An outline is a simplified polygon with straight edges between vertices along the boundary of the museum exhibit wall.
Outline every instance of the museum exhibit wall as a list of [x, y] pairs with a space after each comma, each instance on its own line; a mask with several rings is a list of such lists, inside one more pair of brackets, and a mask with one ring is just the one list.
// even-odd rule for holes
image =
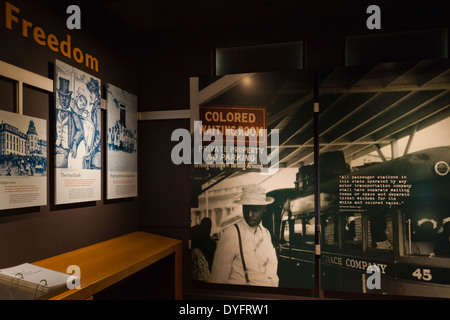
[[[138, 198], [129, 198], [114, 200], [106, 200], [104, 172], [106, 151], [102, 155], [102, 177], [101, 200], [61, 205], [55, 205], [54, 160], [52, 142], [54, 126], [54, 95], [43, 90], [24, 85], [23, 102], [23, 114], [47, 120], [48, 143], [47, 154], [48, 166], [47, 205], [36, 207], [0, 210], [0, 267], [6, 267], [25, 262], [32, 262], [73, 250], [137, 230]], [[12, 29], [5, 28], [5, 0], [0, 5], [0, 15], [2, 19], [0, 30], [0, 60], [44, 77], [53, 79], [56, 59], [61, 61], [101, 79], [102, 88], [109, 82], [137, 95], [138, 83], [135, 63], [103, 38], [90, 35], [88, 25], [82, 25], [82, 30], [69, 30], [66, 26], [66, 12], [57, 12], [51, 7], [35, 1], [14, 1], [9, 2], [21, 11], [12, 13], [18, 18], [18, 22], [12, 24]], [[62, 55], [60, 51], [54, 52], [46, 45], [40, 45], [34, 40], [31, 27], [27, 38], [22, 35], [22, 19], [31, 22], [33, 27], [40, 27], [46, 35], [53, 34], [62, 42], [70, 36], [72, 53], [71, 58]], [[15, 112], [14, 83], [0, 77], [1, 110]], [[76, 63], [72, 51], [78, 47], [83, 53], [87, 53], [98, 59], [98, 71], [86, 67], [84, 63]], [[104, 130], [106, 114], [102, 109], [102, 130]], [[101, 147], [105, 150], [105, 140], [103, 135]]]
[[[229, 26], [222, 21], [214, 21], [213, 15], [207, 18], [210, 25], [186, 23], [190, 19], [203, 19], [201, 10], [196, 17], [185, 18], [187, 29], [130, 37], [125, 32], [120, 34], [106, 33], [102, 36], [89, 34], [91, 21], [80, 30], [67, 30], [64, 13], [58, 13], [37, 1], [11, 0], [12, 4], [20, 8], [19, 21], [11, 31], [0, 23], [0, 60], [43, 76], [53, 79], [55, 58], [102, 79], [102, 86], [110, 83], [138, 96], [138, 111], [142, 113], [162, 111], [190, 111], [190, 77], [213, 77], [216, 71], [215, 60], [215, 48], [223, 48], [293, 42], [303, 42], [303, 68], [310, 71], [329, 70], [346, 65], [346, 37], [365, 35], [370, 36], [395, 32], [449, 28], [448, 16], [441, 10], [428, 7], [388, 4], [383, 11], [382, 30], [368, 30], [366, 24], [365, 3], [353, 6], [325, 8], [320, 12], [320, 19], [296, 20], [296, 12], [278, 12], [274, 20], [258, 18], [257, 13], [244, 22], [245, 12], [237, 16], [242, 21]], [[48, 202], [46, 206], [0, 211], [0, 267], [38, 260], [137, 230], [141, 230], [184, 240], [184, 285], [186, 298], [236, 297], [253, 298], [263, 297], [290, 298], [313, 296], [314, 292], [273, 288], [248, 288], [224, 286], [202, 286], [191, 282], [189, 241], [191, 237], [191, 167], [187, 165], [175, 165], [171, 158], [172, 148], [178, 143], [171, 140], [172, 131], [179, 128], [190, 129], [190, 118], [183, 112], [180, 118], [167, 116], [157, 120], [149, 119], [140, 120], [138, 124], [138, 143], [140, 147], [138, 155], [138, 198], [106, 200], [103, 180], [102, 201], [63, 205], [54, 205], [53, 161], [52, 152], [48, 150], [49, 169], [47, 194]], [[63, 40], [70, 33], [73, 46], [95, 56], [99, 62], [99, 72], [94, 71], [56, 52], [51, 51], [47, 45], [39, 45], [31, 36], [23, 37], [21, 28], [22, 18]], [[409, 37], [407, 43], [418, 49], [411, 50], [400, 45], [394, 50], [377, 46], [365, 53], [358, 63], [435, 58], [424, 38]], [[51, 142], [54, 105], [54, 95], [24, 86], [24, 114], [47, 120], [49, 140]], [[0, 78], [1, 110], [14, 111], [14, 86], [10, 81]], [[264, 69], [264, 59], [261, 59], [261, 70], [236, 70], [236, 73], [252, 71], [279, 71]], [[0, 6], [0, 18], [5, 16], [3, 0]], [[101, 112], [104, 133], [105, 109]], [[104, 150], [105, 142], [103, 137], [102, 144]], [[105, 153], [102, 158], [105, 164]]]
[[[140, 64], [141, 111], [189, 110], [189, 77], [215, 76], [215, 48], [248, 46], [299, 41], [304, 42], [304, 69], [315, 71], [322, 70], [332, 70], [337, 67], [345, 65], [346, 57], [345, 45], [347, 37], [360, 36], [370, 36], [401, 32], [442, 28], [448, 28], [448, 21], [439, 13], [429, 9], [425, 18], [421, 19], [417, 7], [392, 6], [389, 10], [383, 11], [383, 30], [373, 31], [368, 30], [365, 24], [366, 16], [357, 10], [363, 10], [362, 6], [358, 8], [354, 7], [331, 12], [323, 10], [324, 19], [317, 21], [295, 21], [291, 18], [284, 21], [272, 21], [265, 24], [244, 24], [239, 28], [220, 26], [188, 30], [182, 34], [165, 34], [151, 42], [153, 50], [139, 55], [138, 60]], [[150, 125], [142, 125], [140, 140], [153, 141], [140, 155], [140, 164], [143, 158], [152, 157], [156, 149], [161, 158], [152, 160], [157, 166], [140, 167], [141, 172], [140, 189], [151, 190], [155, 200], [150, 200], [140, 206], [139, 229], [185, 240], [185, 296], [190, 298], [231, 297], [279, 297], [288, 298], [306, 296], [315, 296], [314, 292], [302, 290], [284, 290], [268, 288], [232, 287], [224, 285], [200, 284], [192, 282], [189, 265], [190, 257], [187, 247], [189, 243], [191, 227], [189, 180], [191, 172], [190, 165], [174, 165], [170, 160], [171, 149], [178, 143], [169, 141], [174, 128], [190, 129], [189, 119], [167, 119], [142, 122]], [[392, 50], [375, 43], [373, 50], [365, 51], [363, 57], [356, 55], [355, 59], [359, 58], [359, 64], [378, 62], [401, 61], [440, 58], [427, 44], [428, 40], [415, 34], [404, 43], [392, 43]], [[150, 139], [155, 134], [159, 135], [164, 142]], [[444, 51], [448, 51], [448, 43], [446, 39]], [[254, 71], [243, 69], [234, 73]], [[264, 69], [263, 63], [260, 71], [276, 71]], [[156, 88], [146, 92], [144, 88]], [[346, 296], [343, 292], [336, 296]], [[411, 46], [417, 50], [411, 51]]]

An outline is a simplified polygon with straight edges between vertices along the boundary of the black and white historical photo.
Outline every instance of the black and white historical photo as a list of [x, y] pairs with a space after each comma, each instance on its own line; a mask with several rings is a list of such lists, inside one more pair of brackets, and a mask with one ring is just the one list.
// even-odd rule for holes
[[[322, 290], [383, 294], [449, 297], [450, 279], [447, 274], [450, 263], [449, 213], [450, 113], [449, 75], [450, 65], [449, 60], [428, 60], [414, 62], [382, 63], [360, 67], [342, 67], [318, 73], [317, 99], [313, 101], [312, 79], [297, 82], [293, 71], [290, 79], [274, 88], [282, 73], [268, 73], [225, 76], [217, 80], [199, 81], [199, 91], [216, 89], [220, 93], [209, 101], [200, 101], [198, 109], [221, 106], [265, 106], [267, 110], [268, 138], [273, 134], [272, 129], [278, 129], [278, 148], [267, 142], [269, 154], [277, 150], [277, 173], [265, 175], [247, 165], [235, 166], [213, 162], [193, 165], [191, 218], [194, 238], [204, 219], [211, 220], [211, 227], [202, 239], [215, 240], [215, 256], [203, 249], [197, 238], [192, 242], [193, 278], [207, 282], [315, 289], [319, 276]], [[262, 209], [261, 228], [252, 229], [248, 221], [248, 208], [237, 206], [234, 201], [243, 195], [248, 185], [260, 186], [273, 202]], [[261, 260], [253, 239], [244, 244], [241, 255], [237, 225], [241, 234], [258, 231], [270, 234], [271, 242], [265, 237], [263, 243], [272, 245], [273, 249], [265, 249]], [[203, 156], [218, 155], [227, 160], [226, 149], [215, 145], [208, 149], [203, 146]], [[252, 282], [250, 269], [261, 271], [255, 278], [262, 281]], [[226, 126], [227, 117], [216, 116], [220, 126]], [[249, 281], [247, 281], [244, 264], [247, 260]], [[274, 252], [277, 259], [272, 265]], [[316, 265], [320, 261], [320, 273]], [[273, 268], [277, 269], [275, 278]]]
[[[311, 164], [313, 147], [313, 98], [311, 73], [295, 71], [227, 75], [219, 79], [199, 79], [199, 91], [220, 92], [212, 100], [200, 101], [199, 110], [203, 138], [214, 132], [231, 130], [231, 135], [225, 133], [215, 134], [216, 143], [212, 149], [205, 140], [193, 148], [203, 148], [203, 163], [194, 163], [191, 180], [192, 192], [191, 218], [192, 228], [192, 256], [191, 267], [193, 279], [209, 283], [309, 289], [314, 288], [314, 274], [315, 264], [314, 255], [297, 247], [294, 238], [303, 235], [303, 246], [314, 251], [314, 209], [311, 205], [308, 212], [312, 215], [303, 223], [292, 224], [290, 229], [286, 225], [286, 213], [291, 209], [288, 200], [297, 191], [297, 173], [302, 163]], [[291, 228], [295, 233], [290, 241], [288, 232]], [[286, 254], [288, 250], [294, 254], [294, 259]], [[228, 141], [228, 137], [234, 135], [233, 141]], [[312, 178], [307, 185], [313, 186]], [[300, 260], [302, 268], [297, 267]], [[213, 163], [209, 159], [218, 160]]]
[[54, 88], [55, 94], [55, 167], [56, 184], [55, 197], [57, 204], [100, 200], [101, 180], [100, 171], [102, 162], [101, 149], [101, 86], [100, 79], [90, 75], [60, 61], [56, 60]]
[[1, 209], [41, 205], [45, 205], [47, 201], [47, 126], [46, 120], [41, 119], [0, 110], [0, 196]]
[[448, 77], [450, 66], [449, 60], [426, 60], [409, 62], [381, 63], [362, 67], [341, 67], [322, 75], [319, 87], [320, 114], [319, 123], [320, 155], [321, 228], [322, 232], [321, 254], [322, 286], [325, 290], [339, 290], [370, 293], [440, 297], [450, 298], [450, 279], [448, 275], [450, 264], [450, 247], [448, 235], [449, 207], [450, 115], [450, 83]]
[[137, 169], [137, 153], [138, 149], [137, 142], [137, 125], [138, 121], [137, 104], [137, 96], [127, 92], [111, 84], [107, 84], [107, 118], [106, 122], [107, 126], [106, 138], [107, 148], [106, 152], [107, 156], [107, 199], [137, 196], [137, 180], [138, 176]]

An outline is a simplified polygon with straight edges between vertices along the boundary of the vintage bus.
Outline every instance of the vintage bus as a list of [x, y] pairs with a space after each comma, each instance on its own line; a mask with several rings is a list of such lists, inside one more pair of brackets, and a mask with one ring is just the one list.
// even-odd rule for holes
[[[335, 153], [327, 163], [326, 157], [321, 157], [320, 168], [332, 168], [321, 171], [320, 194], [320, 271], [322, 289], [327, 290], [414, 296], [450, 298], [450, 181], [449, 177], [450, 147], [439, 147], [415, 152], [386, 162], [375, 164], [351, 172], [345, 164], [343, 154]], [[269, 209], [271, 214], [263, 222], [272, 231], [275, 244], [278, 250], [280, 287], [314, 288], [318, 274], [315, 265], [317, 249], [314, 196], [313, 166], [300, 168], [294, 189], [275, 190], [268, 194], [277, 200]], [[389, 197], [389, 192], [383, 194], [388, 184], [378, 184], [377, 197], [372, 201], [347, 201], [350, 197], [344, 197], [342, 181], [350, 181], [343, 187], [354, 186], [351, 182], [360, 177], [378, 179], [390, 178], [406, 184], [401, 197]], [[377, 265], [380, 278], [380, 287], [370, 287], [367, 283], [372, 273], [367, 268], [371, 265]]]

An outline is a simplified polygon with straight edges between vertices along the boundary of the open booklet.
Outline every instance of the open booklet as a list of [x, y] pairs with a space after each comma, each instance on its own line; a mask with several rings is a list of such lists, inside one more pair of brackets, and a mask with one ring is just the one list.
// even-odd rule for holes
[[67, 285], [68, 280], [71, 275], [40, 267], [29, 263], [25, 263], [20, 265], [4, 269], [0, 269], [0, 281], [6, 281], [13, 285], [18, 285], [44, 292], [50, 292], [62, 288]]

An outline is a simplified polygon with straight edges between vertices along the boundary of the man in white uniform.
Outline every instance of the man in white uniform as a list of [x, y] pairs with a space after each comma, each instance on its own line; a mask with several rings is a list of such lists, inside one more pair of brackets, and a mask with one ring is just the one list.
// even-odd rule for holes
[[241, 198], [235, 202], [243, 205], [243, 213], [244, 219], [234, 225], [224, 229], [219, 239], [215, 253], [209, 282], [232, 284], [242, 284], [262, 286], [278, 286], [277, 268], [278, 264], [276, 253], [271, 240], [271, 236], [268, 230], [263, 226], [261, 222], [263, 215], [266, 211], [266, 206], [275, 200], [270, 197], [266, 197], [265, 191], [261, 186], [251, 185], [244, 187]]

